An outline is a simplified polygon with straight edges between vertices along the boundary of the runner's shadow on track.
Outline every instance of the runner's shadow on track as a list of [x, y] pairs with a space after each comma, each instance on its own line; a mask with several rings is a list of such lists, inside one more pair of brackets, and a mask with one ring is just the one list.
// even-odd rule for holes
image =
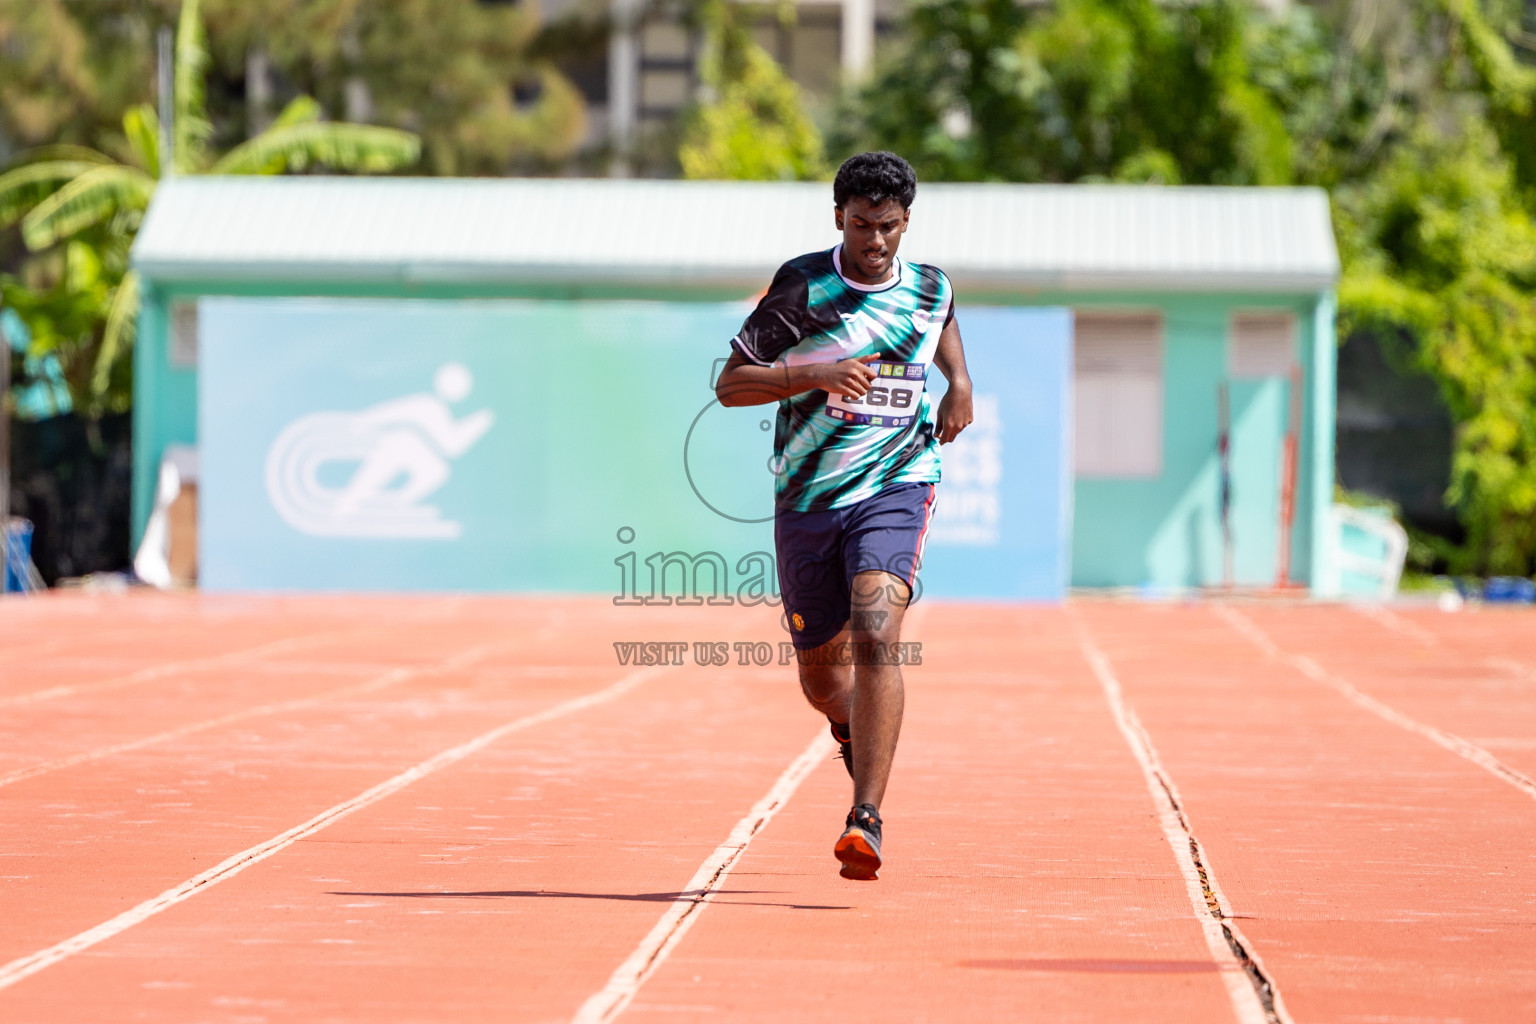
[[[327, 895], [362, 897], [483, 899], [488, 898], [531, 898], [586, 899], [655, 902], [692, 902], [700, 896], [701, 890], [673, 892], [635, 893], [588, 893], [542, 890], [506, 890], [502, 891], [330, 892]], [[810, 905], [775, 902], [733, 900], [711, 900], [722, 905], [749, 906], [770, 906], [801, 910], [850, 910], [849, 906]], [[740, 896], [765, 894], [756, 890], [711, 890], [711, 896]]]

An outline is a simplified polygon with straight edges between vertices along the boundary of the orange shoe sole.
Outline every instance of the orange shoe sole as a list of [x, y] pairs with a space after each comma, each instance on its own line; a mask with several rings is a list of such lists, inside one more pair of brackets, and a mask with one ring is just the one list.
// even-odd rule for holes
[[839, 839], [834, 848], [834, 855], [842, 864], [839, 876], [852, 880], [878, 880], [877, 872], [881, 864], [881, 858], [861, 829], [851, 828]]

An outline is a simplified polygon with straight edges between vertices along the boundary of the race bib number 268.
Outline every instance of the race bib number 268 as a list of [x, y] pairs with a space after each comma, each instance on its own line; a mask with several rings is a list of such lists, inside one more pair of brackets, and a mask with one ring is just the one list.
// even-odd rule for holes
[[878, 375], [865, 395], [859, 398], [852, 398], [829, 392], [826, 407], [828, 415], [844, 422], [890, 428], [904, 427], [910, 424], [919, 407], [925, 384], [927, 365], [920, 363], [875, 362], [868, 364]]

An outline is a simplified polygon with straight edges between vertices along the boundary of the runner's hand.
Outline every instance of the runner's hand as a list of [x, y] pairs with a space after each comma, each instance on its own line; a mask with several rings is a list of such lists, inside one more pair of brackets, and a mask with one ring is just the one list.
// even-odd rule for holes
[[867, 364], [880, 358], [876, 353], [856, 359], [846, 359], [830, 364], [824, 364], [820, 374], [822, 388], [830, 393], [836, 393], [851, 398], [859, 398], [867, 393], [873, 381], [878, 377], [877, 372], [870, 368]]
[[962, 387], [951, 386], [940, 403], [937, 415], [937, 425], [936, 436], [942, 444], [953, 441], [965, 427], [973, 421], [973, 405], [969, 385]]

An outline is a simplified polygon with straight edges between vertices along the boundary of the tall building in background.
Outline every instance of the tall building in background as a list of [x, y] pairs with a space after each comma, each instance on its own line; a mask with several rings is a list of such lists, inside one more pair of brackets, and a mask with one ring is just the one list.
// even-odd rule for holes
[[[699, 40], [675, 6], [632, 0], [608, 0], [612, 31], [600, 68], [595, 61], [567, 70], [588, 101], [588, 150], [608, 149], [613, 155], [612, 172], [620, 177], [636, 172], [635, 156], [643, 150], [646, 140], [663, 132], [692, 101], [698, 84], [696, 68]], [[866, 74], [874, 62], [877, 40], [894, 31], [899, 13], [897, 0], [795, 0], [796, 16], [788, 26], [780, 22], [772, 9], [763, 9], [753, 30], [756, 41], [779, 62], [812, 103], [829, 101], [843, 81]], [[557, 19], [575, 11], [575, 0], [552, 0], [544, 7], [546, 18]]]

